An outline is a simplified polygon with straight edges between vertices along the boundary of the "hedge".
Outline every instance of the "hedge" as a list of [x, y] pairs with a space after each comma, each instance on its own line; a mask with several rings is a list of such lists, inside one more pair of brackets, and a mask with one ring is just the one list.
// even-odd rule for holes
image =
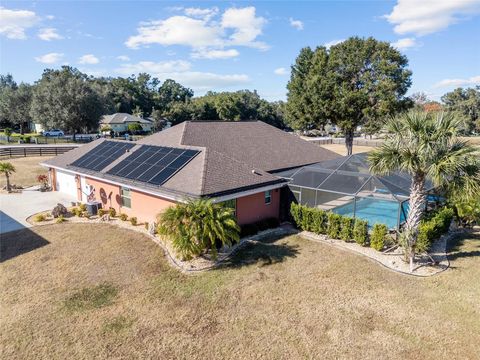
[[[290, 212], [294, 223], [299, 229], [313, 232], [317, 234], [325, 234], [332, 238], [348, 241], [354, 240], [360, 245], [364, 246], [369, 243], [368, 222], [361, 219], [356, 219], [315, 208], [311, 208], [303, 205], [292, 203]], [[376, 224], [372, 231], [373, 243], [371, 247], [381, 251], [384, 246], [386, 237], [388, 233], [388, 227], [383, 224]]]
[[453, 209], [447, 208], [443, 208], [435, 213], [433, 213], [428, 217], [426, 219], [422, 220], [419, 226], [419, 230], [415, 247], [415, 252], [423, 252], [428, 251], [435, 240], [448, 231], [449, 227], [454, 215]]

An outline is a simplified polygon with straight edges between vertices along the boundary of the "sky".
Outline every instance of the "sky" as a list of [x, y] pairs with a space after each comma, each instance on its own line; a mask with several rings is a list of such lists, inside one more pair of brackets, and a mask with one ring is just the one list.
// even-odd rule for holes
[[141, 72], [147, 72], [163, 81], [171, 78], [193, 89], [197, 96], [209, 91], [232, 91], [240, 89], [257, 90], [261, 96], [269, 100], [285, 100], [291, 66], [302, 47], [331, 46], [351, 36], [370, 37], [389, 42], [408, 57], [413, 83], [408, 94], [423, 91], [433, 100], [439, 100], [441, 95], [458, 87], [471, 87], [480, 84], [480, 0], [413, 0], [371, 1], [352, 0], [348, 1], [226, 1], [218, 2], [196, 1], [34, 1], [2, 1], [0, 8], [0, 74], [13, 74], [14, 80], [32, 83], [40, 78], [44, 68], [57, 68], [67, 64], [93, 76], [127, 76]]

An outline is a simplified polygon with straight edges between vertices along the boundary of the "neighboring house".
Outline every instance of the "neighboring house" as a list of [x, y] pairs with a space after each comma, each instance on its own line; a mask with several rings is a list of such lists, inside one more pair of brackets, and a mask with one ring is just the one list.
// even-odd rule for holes
[[128, 131], [128, 125], [133, 123], [137, 123], [141, 125], [144, 131], [151, 131], [153, 126], [153, 121], [148, 118], [143, 118], [129, 114], [125, 113], [117, 113], [110, 115], [105, 115], [101, 118], [100, 123], [100, 128], [106, 125], [110, 126], [114, 132], [124, 132]]
[[289, 193], [285, 187], [287, 180], [275, 175], [275, 172], [321, 161], [338, 158], [339, 155], [262, 122], [192, 122], [188, 121], [134, 142], [100, 139], [41, 163], [49, 169], [51, 182], [54, 190], [70, 194], [79, 201], [96, 200], [102, 202], [104, 208], [112, 207], [121, 212], [136, 217], [141, 221], [155, 221], [156, 215], [169, 206], [189, 198], [209, 197], [218, 202], [225, 202], [235, 208], [237, 219], [240, 225], [271, 217], [281, 218], [282, 205], [289, 204]]

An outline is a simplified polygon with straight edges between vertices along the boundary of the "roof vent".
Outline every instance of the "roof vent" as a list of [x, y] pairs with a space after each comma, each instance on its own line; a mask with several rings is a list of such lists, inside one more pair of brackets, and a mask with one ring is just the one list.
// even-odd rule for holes
[[260, 175], [261, 177], [262, 174], [258, 172], [254, 169], [252, 170], [252, 174], [256, 175]]

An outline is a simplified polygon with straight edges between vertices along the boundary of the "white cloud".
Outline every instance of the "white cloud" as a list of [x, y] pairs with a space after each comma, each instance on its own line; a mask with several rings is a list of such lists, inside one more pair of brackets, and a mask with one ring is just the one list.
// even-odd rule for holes
[[218, 14], [219, 10], [218, 7], [213, 7], [211, 8], [185, 8], [184, 11], [185, 15], [192, 17], [196, 17], [208, 20], [214, 16]]
[[283, 67], [282, 67], [275, 69], [274, 72], [276, 75], [287, 75], [288, 73], [287, 69]]
[[0, 34], [5, 36], [10, 39], [26, 39], [27, 37], [25, 31], [29, 28], [33, 27], [39, 21], [39, 17], [34, 12], [26, 10], [13, 10], [0, 7]]
[[418, 46], [418, 45], [415, 38], [402, 38], [391, 44], [394, 47], [400, 50], [406, 50], [406, 49]]
[[337, 40], [333, 40], [324, 44], [324, 46], [328, 49], [333, 46], [338, 44], [346, 40], [344, 39], [339, 39]]
[[157, 44], [166, 46], [175, 45], [180, 45], [192, 48], [194, 58], [203, 53], [215, 55], [204, 58], [234, 57], [233, 49], [225, 50], [225, 47], [236, 46], [252, 47], [264, 50], [268, 48], [266, 44], [256, 39], [261, 35], [266, 21], [263, 17], [256, 16], [256, 7], [246, 7], [244, 8], [229, 8], [220, 16], [217, 8], [204, 9], [192, 8], [183, 9], [186, 15], [176, 15], [163, 20], [159, 20], [141, 23], [137, 30], [137, 34], [129, 37], [125, 43], [128, 48], [135, 48]]
[[480, 85], [480, 75], [476, 76], [475, 76], [465, 79], [446, 79], [442, 80], [434, 85], [433, 87], [435, 88], [454, 87], [458, 87], [471, 86]]
[[99, 63], [100, 60], [95, 56], [92, 54], [85, 54], [78, 59], [78, 63], [81, 64], [95, 64]]
[[402, 34], [413, 33], [420, 36], [436, 32], [444, 29], [451, 25], [460, 21], [467, 16], [480, 12], [480, 2], [477, 0], [398, 0], [391, 13], [384, 16], [391, 24], [394, 24], [394, 31], [398, 34]]
[[293, 19], [294, 18], [289, 18], [290, 25], [298, 30], [302, 30], [304, 29], [304, 25], [302, 21]]
[[207, 72], [192, 71], [191, 65], [188, 61], [179, 60], [165, 61], [158, 62], [144, 61], [133, 64], [122, 64], [115, 72], [124, 75], [129, 75], [141, 72], [146, 72], [162, 80], [170, 78], [196, 90], [207, 91], [205, 90], [225, 88], [242, 85], [250, 82], [250, 78], [244, 74], [219, 74]]
[[58, 35], [57, 29], [53, 28], [43, 28], [41, 29], [40, 29], [37, 35], [40, 39], [45, 41], [58, 40], [63, 39], [63, 35], [62, 37], [59, 33]]
[[59, 62], [63, 59], [64, 55], [63, 53], [50, 53], [37, 57], [35, 57], [35, 60], [38, 62], [46, 64], [54, 64]]
[[192, 58], [201, 59], [226, 59], [235, 57], [239, 56], [239, 51], [235, 49], [222, 50], [218, 50], [212, 49], [213, 50], [199, 49], [201, 50], [196, 50], [191, 54]]
[[117, 56], [117, 59], [121, 61], [130, 61], [130, 58], [128, 56], [124, 55], [119, 55], [121, 56]]

